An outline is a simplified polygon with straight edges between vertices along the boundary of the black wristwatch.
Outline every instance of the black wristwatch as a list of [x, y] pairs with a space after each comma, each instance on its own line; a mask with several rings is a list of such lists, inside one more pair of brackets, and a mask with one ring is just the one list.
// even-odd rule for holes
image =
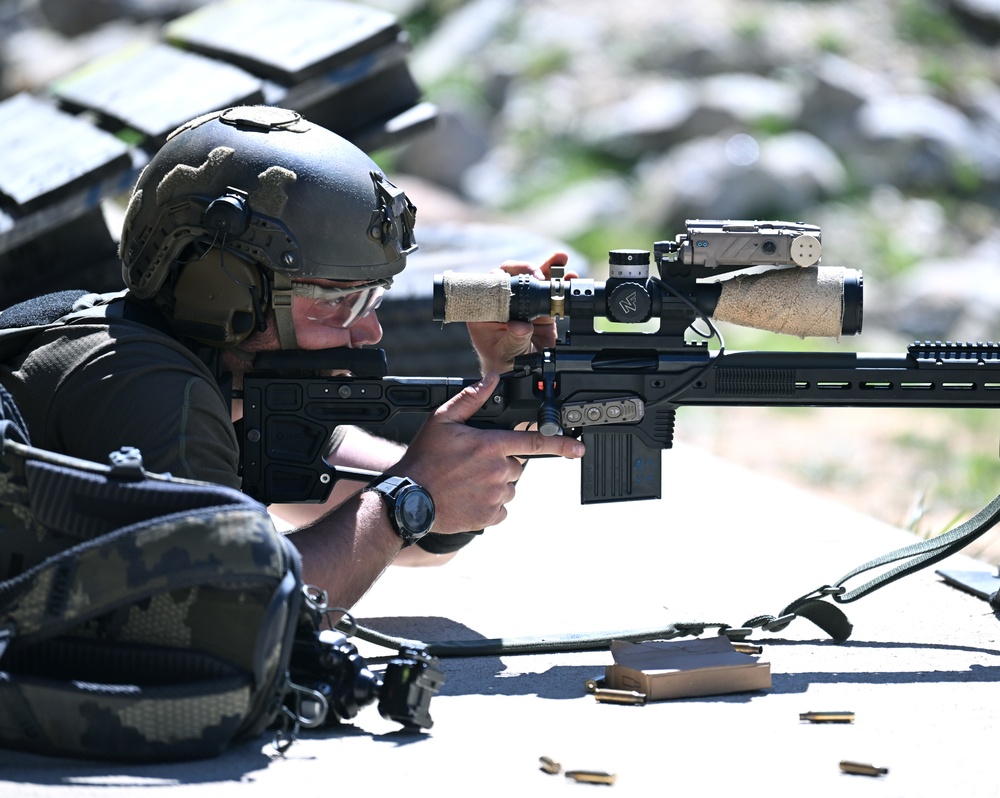
[[402, 539], [404, 548], [411, 545], [421, 539], [431, 530], [435, 517], [435, 508], [433, 500], [429, 492], [418, 484], [406, 477], [400, 476], [386, 477], [364, 489], [380, 493], [387, 507], [389, 518], [395, 531]]

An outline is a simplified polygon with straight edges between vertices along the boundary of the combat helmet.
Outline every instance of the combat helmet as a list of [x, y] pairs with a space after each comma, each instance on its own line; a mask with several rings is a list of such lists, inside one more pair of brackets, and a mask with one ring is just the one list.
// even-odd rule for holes
[[369, 156], [343, 138], [302, 118], [296, 111], [270, 106], [234, 107], [197, 118], [175, 130], [139, 175], [126, 212], [119, 251], [125, 284], [134, 298], [157, 305], [175, 332], [215, 346], [232, 346], [263, 326], [267, 309], [274, 308], [282, 348], [296, 348], [291, 313], [293, 280], [311, 278], [390, 285], [416, 247], [413, 231], [416, 210], [403, 191], [392, 184]]

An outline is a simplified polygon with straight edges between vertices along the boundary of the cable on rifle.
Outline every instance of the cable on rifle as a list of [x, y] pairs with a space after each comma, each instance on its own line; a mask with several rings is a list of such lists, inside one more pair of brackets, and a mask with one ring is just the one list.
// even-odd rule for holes
[[[650, 281], [656, 284], [689, 307], [697, 316], [705, 322], [709, 329], [707, 334], [694, 327], [694, 321], [689, 327], [694, 333], [702, 338], [707, 342], [714, 338], [720, 342], [716, 360], [725, 354], [725, 343], [722, 334], [714, 324], [710, 316], [689, 299], [668, 283], [656, 277], [650, 277]], [[675, 397], [700, 381], [713, 366], [713, 361], [710, 357], [705, 364], [691, 379], [668, 395], [649, 404], [654, 405], [670, 401]]]

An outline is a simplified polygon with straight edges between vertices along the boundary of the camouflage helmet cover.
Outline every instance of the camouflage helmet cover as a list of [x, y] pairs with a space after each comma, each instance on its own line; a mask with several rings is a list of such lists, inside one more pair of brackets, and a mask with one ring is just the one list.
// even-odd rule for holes
[[271, 272], [293, 278], [321, 278], [340, 281], [368, 281], [392, 277], [404, 269], [406, 256], [417, 248], [413, 233], [416, 209], [403, 192], [390, 183], [375, 162], [353, 144], [332, 132], [308, 122], [294, 111], [270, 106], [235, 107], [198, 118], [175, 130], [139, 176], [126, 213], [120, 244], [124, 280], [133, 295], [142, 300], [156, 296], [167, 280], [172, 266], [188, 245], [197, 242], [233, 251]]

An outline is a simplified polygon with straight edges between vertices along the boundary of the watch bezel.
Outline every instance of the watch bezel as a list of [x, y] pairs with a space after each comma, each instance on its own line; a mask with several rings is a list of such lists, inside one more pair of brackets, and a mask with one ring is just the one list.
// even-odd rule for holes
[[[404, 538], [413, 541], [418, 540], [429, 533], [435, 518], [435, 507], [432, 499], [428, 491], [417, 483], [409, 481], [400, 486], [394, 497], [393, 511], [397, 527]], [[429, 515], [426, 525], [421, 529], [415, 529], [406, 522], [404, 510], [404, 505], [408, 498], [415, 495], [423, 497], [425, 507]]]
[[[422, 486], [407, 477], [388, 477], [370, 485], [367, 489], [377, 491], [386, 503], [390, 522], [394, 530], [402, 540], [405, 547], [417, 542], [431, 531], [436, 515], [436, 508], [431, 494]], [[407, 525], [403, 512], [404, 500], [412, 494], [423, 495], [429, 509], [429, 521], [424, 529], [414, 529]]]

